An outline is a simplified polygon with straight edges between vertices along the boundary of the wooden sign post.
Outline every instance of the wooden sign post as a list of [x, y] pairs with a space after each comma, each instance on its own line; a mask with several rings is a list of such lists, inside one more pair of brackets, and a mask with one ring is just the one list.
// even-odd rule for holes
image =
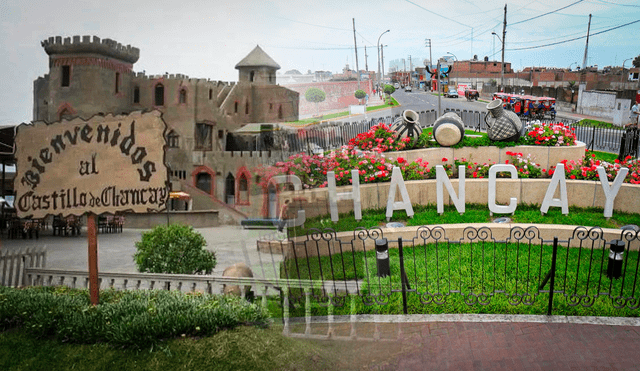
[[92, 304], [97, 304], [99, 300], [98, 254], [96, 215], [126, 211], [131, 212], [160, 212], [166, 207], [169, 196], [164, 152], [166, 125], [158, 110], [146, 113], [134, 112], [128, 115], [111, 116], [95, 116], [86, 121], [79, 118], [50, 124], [38, 122], [18, 126], [16, 134], [16, 209], [19, 218], [43, 218], [49, 215], [59, 215], [63, 217], [87, 215], [89, 284]]

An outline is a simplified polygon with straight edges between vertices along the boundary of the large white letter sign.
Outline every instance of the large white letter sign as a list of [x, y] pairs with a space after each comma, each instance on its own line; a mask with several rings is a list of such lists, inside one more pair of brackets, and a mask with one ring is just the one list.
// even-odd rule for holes
[[465, 167], [462, 165], [459, 166], [459, 173], [458, 194], [457, 197], [450, 180], [447, 175], [443, 165], [437, 165], [436, 168], [437, 202], [437, 211], [441, 216], [443, 213], [443, 204], [444, 200], [443, 189], [443, 183], [446, 188], [458, 212], [462, 215], [465, 211]]
[[[291, 183], [294, 187], [294, 191], [302, 191], [302, 183], [300, 179], [295, 175], [279, 175], [271, 178], [270, 182], [277, 184]], [[306, 219], [305, 210], [298, 210], [298, 216], [294, 219], [286, 219], [285, 221], [287, 227], [294, 227], [303, 225]], [[277, 226], [278, 222], [274, 220], [274, 225]]]
[[354, 208], [355, 220], [362, 220], [360, 190], [359, 185], [359, 171], [354, 169], [355, 170], [351, 170], [352, 184], [352, 192], [347, 192], [337, 193], [336, 187], [335, 172], [331, 171], [327, 172], [327, 176], [329, 195], [329, 199], [331, 218], [332, 222], [337, 222], [339, 219], [337, 201], [339, 200], [352, 199], [354, 204]]
[[[564, 164], [558, 163], [555, 171], [549, 185], [540, 210], [543, 215], [548, 212], [549, 206], [562, 207], [562, 214], [568, 215], [568, 203], [565, 174]], [[553, 196], [558, 185], [558, 182], [560, 185], [560, 199], [554, 199]]]
[[488, 195], [488, 206], [490, 210], [490, 216], [494, 213], [505, 214], [513, 213], [516, 209], [517, 205], [517, 198], [511, 197], [509, 205], [506, 206], [496, 205], [496, 174], [499, 172], [509, 172], [511, 176], [511, 179], [518, 179], [517, 170], [513, 164], [496, 164], [491, 166], [489, 170]]
[[[387, 205], [386, 214], [387, 221], [389, 221], [393, 214], [393, 210], [405, 210], [409, 217], [413, 217], [414, 213], [404, 181], [399, 167], [394, 167], [392, 173]], [[394, 202], [396, 193], [396, 188], [400, 188], [401, 198], [402, 196], [402, 201]]]
[[612, 216], [613, 204], [619, 190], [625, 178], [628, 173], [628, 168], [622, 167], [616, 176], [614, 180], [613, 185], [611, 188], [608, 185], [608, 180], [604, 168], [598, 165], [597, 170], [598, 174], [605, 197], [604, 214], [604, 218], [609, 218]]

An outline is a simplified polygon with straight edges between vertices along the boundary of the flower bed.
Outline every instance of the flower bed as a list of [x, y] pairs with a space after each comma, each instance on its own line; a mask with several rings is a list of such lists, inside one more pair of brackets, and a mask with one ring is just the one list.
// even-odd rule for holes
[[[440, 147], [430, 140], [430, 133], [423, 132], [415, 143], [411, 143], [409, 139], [399, 139], [394, 131], [384, 124], [380, 124], [371, 128], [369, 132], [360, 134], [351, 140], [348, 146], [318, 155], [309, 155], [302, 153], [290, 157], [288, 161], [279, 162], [271, 167], [258, 169], [258, 173], [261, 177], [260, 186], [265, 187], [271, 177], [280, 174], [289, 174], [299, 176], [305, 189], [327, 187], [327, 172], [334, 171], [337, 186], [352, 184], [351, 169], [358, 170], [360, 184], [383, 182], [389, 181], [393, 167], [399, 167], [405, 180], [435, 179], [435, 165], [443, 165], [449, 176], [457, 177], [458, 166], [463, 165], [467, 169], [466, 174], [468, 178], [481, 178], [487, 175], [489, 167], [494, 164], [507, 163], [513, 164], [518, 172], [519, 178], [543, 178], [552, 175], [557, 164], [564, 163], [568, 178], [589, 180], [598, 179], [595, 167], [599, 165], [605, 167], [609, 180], [613, 180], [622, 166], [629, 168], [629, 173], [625, 179], [628, 184], [640, 182], [640, 165], [636, 159], [628, 158], [622, 163], [609, 164], [602, 162], [595, 163], [590, 155], [585, 159], [585, 144], [576, 141], [573, 132], [561, 124], [535, 124], [530, 127], [530, 132], [518, 141], [513, 143], [516, 147], [501, 148], [497, 146], [465, 147], [460, 148]], [[426, 144], [435, 148], [407, 149]]]

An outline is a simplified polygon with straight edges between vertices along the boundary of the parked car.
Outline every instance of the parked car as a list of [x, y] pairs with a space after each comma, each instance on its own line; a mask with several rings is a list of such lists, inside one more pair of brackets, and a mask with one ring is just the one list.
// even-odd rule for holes
[[446, 97], [450, 97], [457, 98], [459, 97], [457, 90], [454, 88], [449, 88], [446, 94], [445, 95]]
[[412, 92], [412, 87], [410, 85], [406, 85], [408, 86], [405, 86], [405, 92]]
[[400, 88], [400, 84], [399, 83], [395, 83], [394, 88], [397, 90], [401, 89]]

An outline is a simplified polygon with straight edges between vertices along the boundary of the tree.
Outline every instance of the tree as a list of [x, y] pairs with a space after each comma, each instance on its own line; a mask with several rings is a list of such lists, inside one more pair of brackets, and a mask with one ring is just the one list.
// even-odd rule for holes
[[311, 102], [316, 103], [317, 113], [319, 116], [319, 110], [318, 103], [323, 102], [326, 98], [326, 93], [322, 90], [318, 88], [309, 88], [305, 93], [305, 99], [309, 102]]
[[640, 55], [636, 56], [632, 62], [632, 65], [637, 68], [639, 68], [640, 66]]
[[390, 95], [394, 93], [395, 91], [395, 87], [392, 85], [385, 85], [384, 88], [384, 93]]
[[360, 102], [361, 104], [361, 100], [366, 97], [366, 92], [360, 89], [355, 91], [354, 95]]

